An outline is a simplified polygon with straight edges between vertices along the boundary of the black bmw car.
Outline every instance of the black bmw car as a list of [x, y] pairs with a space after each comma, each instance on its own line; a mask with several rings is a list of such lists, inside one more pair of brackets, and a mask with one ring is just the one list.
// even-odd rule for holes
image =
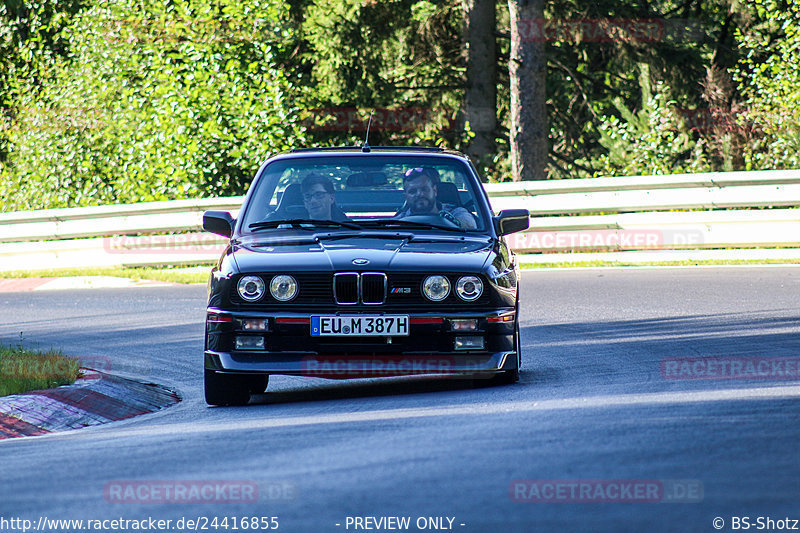
[[517, 382], [521, 360], [518, 319], [519, 268], [503, 236], [529, 227], [528, 210], [506, 210], [494, 215], [476, 170], [464, 154], [440, 149], [367, 148], [304, 149], [270, 158], [261, 166], [236, 220], [228, 212], [208, 211], [203, 217], [204, 230], [230, 237], [230, 243], [212, 272], [209, 284], [205, 344], [205, 399], [211, 405], [245, 404], [252, 394], [265, 392], [270, 374], [285, 374], [336, 379], [429, 374], [484, 378], [497, 383]]

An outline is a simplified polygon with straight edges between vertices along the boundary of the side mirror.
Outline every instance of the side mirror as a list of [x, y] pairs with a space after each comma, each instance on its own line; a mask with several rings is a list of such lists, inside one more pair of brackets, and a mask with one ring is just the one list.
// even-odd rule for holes
[[203, 230], [226, 237], [231, 238], [235, 224], [235, 219], [231, 216], [229, 212], [219, 211], [206, 211], [203, 216]]
[[494, 219], [496, 229], [499, 235], [506, 235], [527, 229], [530, 223], [530, 212], [526, 209], [510, 209], [506, 210], [502, 210]]

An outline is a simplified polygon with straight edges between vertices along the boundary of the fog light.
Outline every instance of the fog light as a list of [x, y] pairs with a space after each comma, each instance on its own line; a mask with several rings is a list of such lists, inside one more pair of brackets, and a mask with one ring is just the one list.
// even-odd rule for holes
[[264, 350], [265, 344], [264, 337], [256, 336], [237, 336], [235, 339], [235, 348], [238, 350]]
[[473, 332], [478, 330], [478, 319], [451, 319], [451, 331], [458, 332]]
[[244, 331], [251, 331], [264, 332], [268, 331], [268, 320], [265, 318], [241, 318], [240, 321], [240, 328]]
[[480, 350], [484, 349], [484, 338], [476, 336], [456, 336], [455, 339], [455, 343], [454, 348], [457, 350]]

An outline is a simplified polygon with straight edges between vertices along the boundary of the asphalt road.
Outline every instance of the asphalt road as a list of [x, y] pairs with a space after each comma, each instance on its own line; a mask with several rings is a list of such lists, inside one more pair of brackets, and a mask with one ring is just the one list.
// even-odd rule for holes
[[[466, 532], [629, 531], [737, 531], [800, 527], [800, 423], [800, 389], [796, 362], [800, 359], [800, 268], [739, 268], [531, 271], [523, 273], [522, 320], [524, 367], [520, 384], [495, 388], [470, 388], [457, 382], [414, 378], [346, 382], [301, 378], [272, 378], [269, 391], [244, 408], [208, 408], [202, 399], [202, 343], [205, 288], [201, 286], [0, 294], [0, 342], [55, 347], [75, 356], [108, 357], [113, 372], [175, 387], [185, 398], [176, 408], [126, 421], [50, 436], [0, 441], [0, 531], [22, 531], [11, 519], [73, 519], [167, 519], [200, 519], [198, 530], [223, 531], [221, 518], [246, 517], [278, 517], [278, 532], [419, 531], [421, 526]], [[217, 489], [206, 503], [163, 503], [165, 487], [193, 487]], [[365, 517], [410, 517], [409, 525], [371, 521]]]

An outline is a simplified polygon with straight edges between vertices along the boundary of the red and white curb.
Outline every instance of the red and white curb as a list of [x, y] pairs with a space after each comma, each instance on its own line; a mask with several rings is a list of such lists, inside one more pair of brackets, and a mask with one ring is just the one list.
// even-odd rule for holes
[[46, 390], [32, 391], [0, 398], [0, 439], [47, 434], [56, 431], [86, 427], [129, 418], [163, 409], [179, 402], [181, 397], [174, 391], [158, 385], [140, 382], [92, 370], [91, 374], [77, 380], [74, 384]]
[[50, 282], [56, 278], [22, 278], [18, 279], [0, 279], [0, 292], [22, 292], [35, 290], [37, 288]]
[[175, 283], [150, 280], [142, 280], [138, 281], [127, 278], [108, 276], [71, 276], [73, 277], [47, 278], [34, 278], [0, 279], [0, 292], [16, 292], [75, 289], [110, 288], [119, 288], [149, 286], [175, 285]]

